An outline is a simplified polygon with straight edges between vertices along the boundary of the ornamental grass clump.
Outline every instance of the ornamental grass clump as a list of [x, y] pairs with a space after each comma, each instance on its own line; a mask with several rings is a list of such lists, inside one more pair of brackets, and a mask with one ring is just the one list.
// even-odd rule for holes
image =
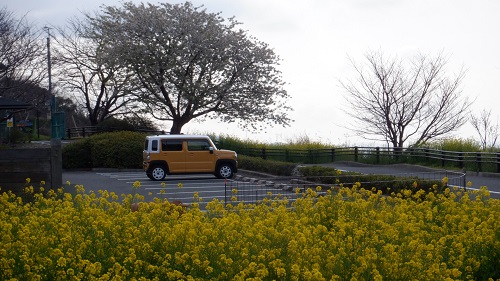
[[[403, 191], [392, 196], [383, 196], [380, 191], [365, 190], [360, 183], [351, 187], [325, 191], [320, 188], [307, 190], [292, 203], [285, 200], [265, 200], [256, 205], [228, 204], [214, 200], [202, 211], [196, 203], [187, 208], [173, 204], [164, 198], [145, 203], [140, 195], [119, 195], [102, 190], [96, 193], [86, 192], [83, 186], [78, 186], [73, 195], [62, 189], [33, 194], [33, 200], [27, 202], [12, 193], [0, 194], [0, 280], [477, 280], [500, 279], [498, 264], [500, 256], [500, 201], [490, 198], [486, 188], [472, 193], [446, 188], [443, 193], [419, 191]], [[140, 205], [135, 212], [130, 208], [133, 203]]]

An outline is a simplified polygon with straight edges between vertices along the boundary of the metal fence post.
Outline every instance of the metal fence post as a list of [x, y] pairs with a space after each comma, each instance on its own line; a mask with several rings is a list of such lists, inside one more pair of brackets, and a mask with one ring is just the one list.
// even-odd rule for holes
[[358, 148], [359, 147], [355, 146], [354, 154], [355, 160], [354, 158], [355, 162], [358, 162]]
[[380, 164], [380, 147], [376, 147], [376, 163], [379, 164]]
[[56, 190], [62, 186], [62, 152], [61, 139], [51, 139], [50, 166], [51, 174], [50, 185], [51, 189]]
[[478, 172], [481, 172], [482, 170], [481, 154], [479, 151], [476, 156], [477, 156], [476, 162], [477, 161]]
[[500, 152], [497, 152], [497, 173], [500, 173]]
[[335, 162], [335, 148], [331, 148], [331, 162]]

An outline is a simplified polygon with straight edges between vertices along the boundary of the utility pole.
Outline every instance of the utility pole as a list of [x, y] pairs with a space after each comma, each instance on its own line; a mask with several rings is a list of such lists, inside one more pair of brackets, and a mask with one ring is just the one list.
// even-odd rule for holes
[[46, 26], [44, 28], [47, 32], [47, 53], [48, 71], [48, 87], [49, 95], [53, 96], [52, 95], [52, 91], [51, 76], [51, 62], [50, 43], [50, 28]]
[[[61, 140], [62, 136], [60, 130], [60, 120], [58, 120], [60, 116], [56, 111], [56, 101], [55, 96], [52, 92], [51, 73], [51, 65], [50, 42], [50, 27], [43, 27], [47, 32], [47, 40], [48, 82], [48, 88], [49, 94], [51, 98], [51, 137], [52, 135], [51, 144], [51, 159], [50, 163], [51, 167], [51, 178], [50, 185], [52, 189], [59, 188], [62, 184], [62, 151]], [[62, 114], [62, 119], [64, 123], [64, 114]]]
[[62, 138], [59, 127], [60, 127], [59, 122], [62, 120], [58, 120], [59, 116], [56, 113], [56, 100], [55, 96], [52, 91], [51, 62], [51, 57], [50, 38], [51, 36], [50, 31], [51, 27], [44, 27], [47, 33], [47, 55], [48, 77], [48, 89], [49, 95], [51, 99], [51, 107], [50, 105], [51, 111], [50, 113], [51, 117], [51, 133], [52, 139], [60, 139]]

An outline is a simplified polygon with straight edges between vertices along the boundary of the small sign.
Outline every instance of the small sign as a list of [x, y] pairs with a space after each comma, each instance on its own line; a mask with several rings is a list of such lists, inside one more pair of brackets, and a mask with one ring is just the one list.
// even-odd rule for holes
[[14, 123], [13, 118], [9, 118], [11, 119], [7, 119], [7, 126], [8, 128], [12, 128], [14, 125]]

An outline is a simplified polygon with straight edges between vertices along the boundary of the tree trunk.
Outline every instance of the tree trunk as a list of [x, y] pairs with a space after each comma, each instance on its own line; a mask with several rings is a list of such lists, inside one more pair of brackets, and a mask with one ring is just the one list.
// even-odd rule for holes
[[190, 121], [188, 120], [183, 120], [186, 118], [174, 118], [172, 126], [170, 130], [170, 134], [180, 134], [181, 132], [182, 127], [187, 123]]

